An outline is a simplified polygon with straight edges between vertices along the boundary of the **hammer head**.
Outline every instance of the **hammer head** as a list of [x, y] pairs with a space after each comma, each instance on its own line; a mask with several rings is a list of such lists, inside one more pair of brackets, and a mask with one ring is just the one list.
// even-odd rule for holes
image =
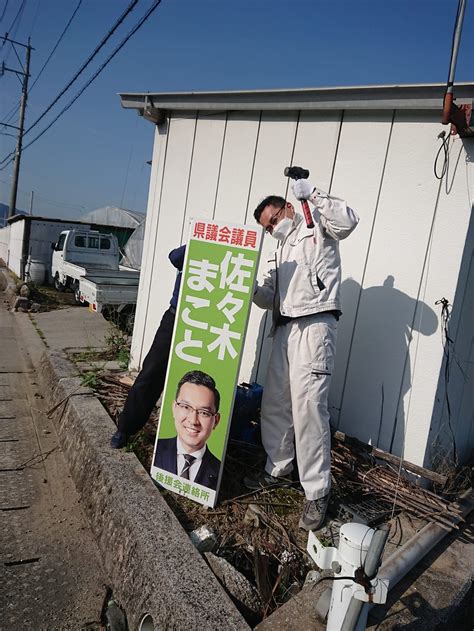
[[290, 167], [286, 167], [284, 170], [284, 174], [285, 176], [295, 180], [303, 179], [307, 179], [309, 176], [309, 170], [303, 168], [298, 166], [294, 166]]

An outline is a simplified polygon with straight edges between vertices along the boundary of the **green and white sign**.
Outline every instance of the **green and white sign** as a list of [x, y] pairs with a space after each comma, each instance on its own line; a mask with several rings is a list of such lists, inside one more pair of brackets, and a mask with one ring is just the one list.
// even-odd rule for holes
[[208, 506], [215, 505], [221, 477], [236, 387], [261, 247], [262, 233], [260, 228], [221, 222], [192, 220], [190, 228], [170, 356], [151, 471], [152, 478], [163, 487]]

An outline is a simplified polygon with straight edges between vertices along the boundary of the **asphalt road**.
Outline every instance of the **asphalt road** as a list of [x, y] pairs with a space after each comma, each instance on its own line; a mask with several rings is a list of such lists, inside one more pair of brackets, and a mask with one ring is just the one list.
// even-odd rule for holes
[[42, 342], [31, 324], [28, 314], [11, 314], [5, 301], [3, 274], [0, 269], [0, 586], [0, 630], [33, 630], [99, 629], [101, 612], [106, 594], [106, 583], [95, 542], [89, 528], [63, 456], [53, 424], [45, 413], [48, 407], [36, 383], [36, 375], [31, 357], [40, 355]]

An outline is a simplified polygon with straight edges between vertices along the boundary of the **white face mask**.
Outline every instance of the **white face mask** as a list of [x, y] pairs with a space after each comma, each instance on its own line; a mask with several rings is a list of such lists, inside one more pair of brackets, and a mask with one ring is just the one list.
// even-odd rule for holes
[[293, 220], [287, 217], [285, 217], [279, 222], [273, 230], [271, 234], [276, 240], [283, 241], [287, 237], [293, 228]]

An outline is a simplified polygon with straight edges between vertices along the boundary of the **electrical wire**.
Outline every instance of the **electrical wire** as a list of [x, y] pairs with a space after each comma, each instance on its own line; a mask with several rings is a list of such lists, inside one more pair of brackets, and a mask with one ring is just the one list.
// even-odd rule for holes
[[[439, 180], [442, 180], [446, 173], [448, 168], [449, 162], [449, 137], [446, 137], [446, 131], [442, 131], [438, 134], [438, 138], [442, 140], [442, 143], [437, 152], [434, 163], [433, 168], [435, 177]], [[444, 158], [442, 167], [440, 175], [438, 172], [438, 162], [440, 154], [443, 149], [444, 153]]]
[[[7, 38], [9, 34], [23, 11], [25, 6], [26, 0], [23, 1], [11, 25], [9, 30], [5, 35]], [[12, 112], [15, 112], [19, 110], [19, 105], [15, 105], [13, 109], [12, 109], [7, 116], [10, 116]], [[4, 64], [7, 60], [11, 51], [11, 47], [2, 61]], [[7, 0], [0, 21], [3, 19], [6, 9], [8, 5], [8, 0]], [[4, 39], [0, 48], [1, 50], [6, 43], [6, 39]], [[13, 38], [19, 26], [19, 22], [12, 36]], [[12, 119], [10, 118], [4, 122], [8, 123]], [[11, 46], [14, 48], [14, 44], [12, 42]], [[14, 49], [17, 56], [16, 50]], [[22, 67], [21, 61], [20, 66]]]
[[449, 336], [449, 323], [452, 307], [447, 299], [443, 297], [435, 302], [435, 305], [441, 305], [441, 313], [442, 327], [441, 331], [442, 337], [443, 352], [445, 357], [444, 376], [445, 396], [447, 411], [447, 421], [452, 439], [454, 465], [457, 466], [458, 463], [456, 442], [454, 432], [452, 426], [451, 404], [448, 389], [450, 374], [451, 361], [450, 356], [450, 346], [454, 344], [454, 340]]
[[14, 44], [12, 44], [12, 47], [18, 62], [23, 73], [25, 72], [25, 67], [24, 69], [23, 63], [19, 56]]
[[[11, 32], [15, 27], [16, 23], [19, 18], [21, 19], [21, 15], [24, 9], [26, 2], [26, 0], [22, 0], [22, 2], [10, 26], [7, 30], [6, 34], [7, 38]], [[1, 47], [0, 48], [3, 48], [6, 42], [4, 40]]]
[[[10, 40], [14, 38], [20, 24], [22, 15], [26, 4], [26, 0], [22, 0], [22, 2], [15, 17], [12, 22], [5, 36], [7, 37], [11, 36]], [[3, 63], [7, 61], [10, 53], [12, 48], [10, 48], [4, 58]], [[3, 48], [6, 42], [5, 38], [0, 49], [4, 49]]]
[[9, 0], [5, 0], [5, 5], [3, 9], [2, 14], [0, 17], [0, 22], [2, 21], [5, 15], [9, 2]]
[[[16, 149], [9, 153], [1, 162], [0, 162], [0, 171], [5, 169], [13, 160], [14, 154], [15, 156]], [[5, 165], [3, 166], [1, 166], [1, 165]]]
[[[82, 3], [82, 0], [79, 1], [61, 34], [53, 47], [50, 53], [39, 72], [35, 79], [29, 88], [28, 93], [28, 97], [42, 74], [69, 28]], [[20, 106], [17, 104], [11, 109], [7, 115], [6, 119], [3, 123], [9, 123], [20, 109]], [[39, 9], [39, 1], [38, 3], [38, 7]], [[38, 13], [38, 9], [37, 11], [36, 16]]]
[[[46, 114], [69, 88], [98, 53], [112, 35], [135, 6], [139, 0], [133, 0], [118, 19], [112, 28], [106, 35], [83, 64], [66, 86], [48, 107], [40, 116], [24, 133], [24, 135], [30, 131]], [[28, 93], [29, 94], [47, 65], [62, 39], [67, 31], [83, 0], [80, 0], [67, 24], [35, 80], [31, 86]], [[9, 123], [19, 110], [19, 105], [15, 105], [12, 110], [8, 113], [5, 123]], [[14, 155], [14, 150], [0, 162], [0, 166], [7, 162], [9, 163]]]
[[43, 112], [25, 132], [25, 134], [29, 133], [46, 115], [54, 106], [58, 101], [73, 84], [92, 61], [97, 55], [117, 29], [121, 25], [128, 15], [134, 8], [138, 2], [138, 0], [133, 0], [131, 2], [109, 31], [103, 38], [72, 78]]
[[[131, 161], [133, 153], [136, 135], [135, 130], [132, 137], [133, 139], [131, 143], [126, 170], [121, 198], [120, 203], [120, 207], [123, 207], [123, 203], [125, 195], [128, 179]], [[135, 128], [136, 128], [138, 120], [138, 116], [135, 121]]]
[[55, 52], [69, 28], [80, 7], [82, 3], [82, 0], [79, 0], [77, 5], [63, 30], [56, 43], [53, 47], [49, 55], [29, 89], [28, 94], [30, 93], [39, 79]]
[[[52, 126], [74, 103], [92, 83], [125, 45], [128, 41], [141, 27], [163, 0], [154, 0], [152, 5], [122, 41], [115, 49], [75, 96], [59, 113], [39, 134], [23, 147], [22, 151], [24, 151], [37, 141], [44, 133], [49, 130]], [[13, 159], [15, 152], [14, 150], [0, 162], [0, 167], [0, 171], [6, 168]]]

